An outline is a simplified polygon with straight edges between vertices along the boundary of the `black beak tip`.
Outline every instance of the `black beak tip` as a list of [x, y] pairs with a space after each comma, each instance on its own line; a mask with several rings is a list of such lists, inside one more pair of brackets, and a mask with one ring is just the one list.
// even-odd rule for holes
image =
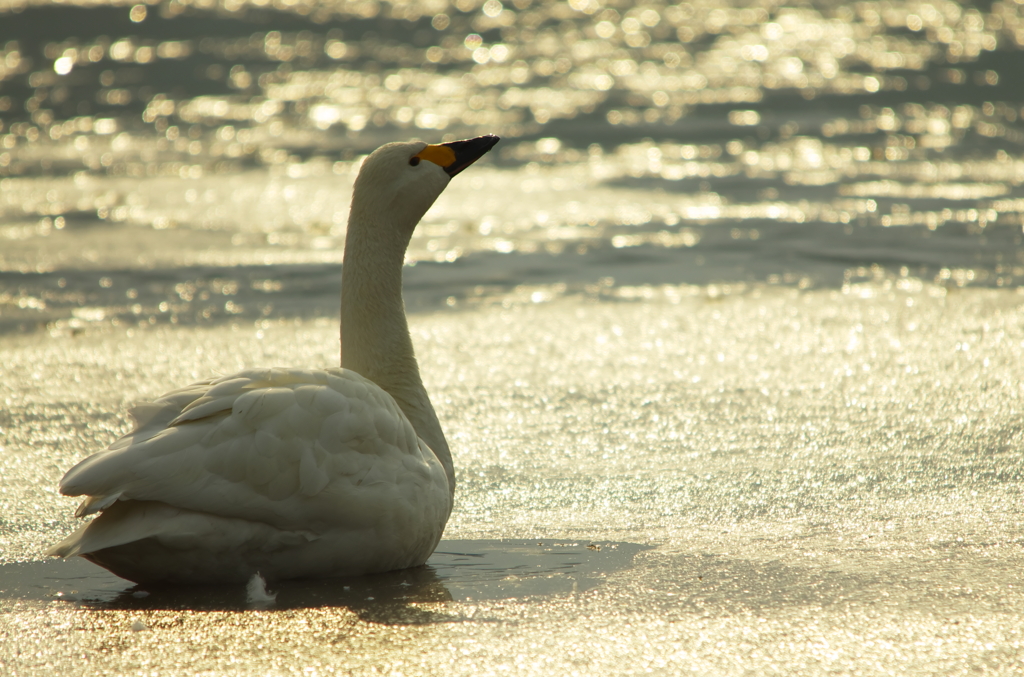
[[494, 147], [500, 141], [500, 137], [493, 135], [485, 135], [480, 137], [443, 144], [454, 151], [456, 159], [445, 171], [452, 177], [468, 167]]
[[495, 146], [501, 139], [496, 135], [485, 135], [477, 138], [480, 143], [482, 150], [485, 153]]

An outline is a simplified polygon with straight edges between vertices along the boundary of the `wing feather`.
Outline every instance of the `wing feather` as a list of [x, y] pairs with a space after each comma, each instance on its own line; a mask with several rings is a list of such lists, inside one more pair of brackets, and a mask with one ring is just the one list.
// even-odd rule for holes
[[187, 411], [189, 407], [193, 406], [203, 399], [210, 398], [216, 399], [225, 396], [235, 397], [241, 391], [247, 388], [253, 387], [254, 381], [250, 378], [239, 376], [234, 376], [226, 378], [220, 379], [212, 383], [212, 386], [205, 392], [204, 396], [188, 407], [183, 410]]
[[248, 421], [254, 421], [269, 420], [294, 403], [294, 394], [290, 388], [282, 387], [266, 387], [246, 391], [233, 400], [232, 409], [233, 415], [239, 416]]
[[418, 437], [391, 396], [357, 374], [340, 369], [320, 370], [248, 370], [222, 379], [197, 383], [132, 409], [138, 427], [103, 452], [91, 456], [67, 472], [59, 487], [63, 494], [88, 496], [81, 509], [89, 513], [110, 507], [117, 500], [157, 501], [173, 507], [220, 516], [261, 521], [281, 529], [305, 528], [310, 524], [340, 524], [362, 529], [387, 514], [408, 495], [433, 495], [439, 482], [447, 492], [445, 474], [435, 456]]
[[203, 397], [194, 401], [169, 423], [169, 425], [179, 425], [186, 422], [199, 420], [210, 416], [226, 414], [230, 412], [235, 399], [233, 395], [217, 397]]

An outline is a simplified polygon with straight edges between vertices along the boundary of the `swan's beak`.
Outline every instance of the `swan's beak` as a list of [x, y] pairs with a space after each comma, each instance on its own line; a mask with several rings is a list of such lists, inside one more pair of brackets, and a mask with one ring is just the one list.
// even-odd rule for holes
[[456, 141], [437, 145], [429, 145], [415, 157], [430, 161], [442, 167], [449, 176], [453, 177], [472, 164], [486, 153], [501, 139], [493, 134], [472, 139]]

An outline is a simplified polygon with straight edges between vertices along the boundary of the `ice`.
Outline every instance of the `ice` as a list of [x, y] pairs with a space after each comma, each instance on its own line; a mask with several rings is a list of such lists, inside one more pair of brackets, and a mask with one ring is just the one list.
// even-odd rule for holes
[[[315, 606], [269, 616], [228, 609], [212, 612], [155, 606], [145, 613], [147, 632], [121, 654], [95, 654], [86, 667], [78, 656], [112, 633], [90, 619], [109, 618], [128, 628], [137, 609], [3, 600], [4, 660], [30, 675], [54, 664], [70, 675], [161, 663], [223, 673], [250, 674], [239, 665], [318, 666], [319, 672], [494, 674], [604, 673], [825, 674], [831, 672], [963, 674], [978, 669], [1011, 675], [1020, 665], [1022, 584], [1020, 356], [1024, 341], [1024, 299], [1012, 291], [865, 282], [842, 290], [801, 290], [762, 286], [731, 294], [659, 293], [642, 300], [602, 300], [578, 296], [415, 314], [411, 325], [424, 375], [455, 455], [460, 484], [446, 539], [627, 542], [651, 546], [583, 592], [421, 602], [381, 625], [387, 607]], [[43, 548], [73, 529], [72, 502], [53, 491], [62, 470], [127, 427], [121, 415], [128, 403], [194, 379], [259, 364], [328, 365], [337, 353], [337, 329], [326, 322], [295, 321], [262, 329], [157, 327], [145, 330], [5, 339], [3, 491], [5, 562], [39, 560]]]

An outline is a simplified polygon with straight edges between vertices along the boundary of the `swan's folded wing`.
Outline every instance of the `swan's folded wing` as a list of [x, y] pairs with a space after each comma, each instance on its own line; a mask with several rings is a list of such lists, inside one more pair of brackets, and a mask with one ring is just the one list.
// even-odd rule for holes
[[281, 529], [368, 528], [390, 513], [417, 505], [439, 505], [445, 501], [422, 500], [448, 490], [444, 472], [434, 455], [419, 438], [393, 398], [371, 382], [354, 373], [339, 369], [312, 371], [274, 369], [244, 372], [218, 380], [195, 384], [142, 407], [138, 428], [104, 451], [89, 457], [68, 471], [60, 485], [61, 494], [89, 496], [78, 512], [85, 514], [106, 508], [118, 500], [157, 501], [192, 511], [265, 522]]

